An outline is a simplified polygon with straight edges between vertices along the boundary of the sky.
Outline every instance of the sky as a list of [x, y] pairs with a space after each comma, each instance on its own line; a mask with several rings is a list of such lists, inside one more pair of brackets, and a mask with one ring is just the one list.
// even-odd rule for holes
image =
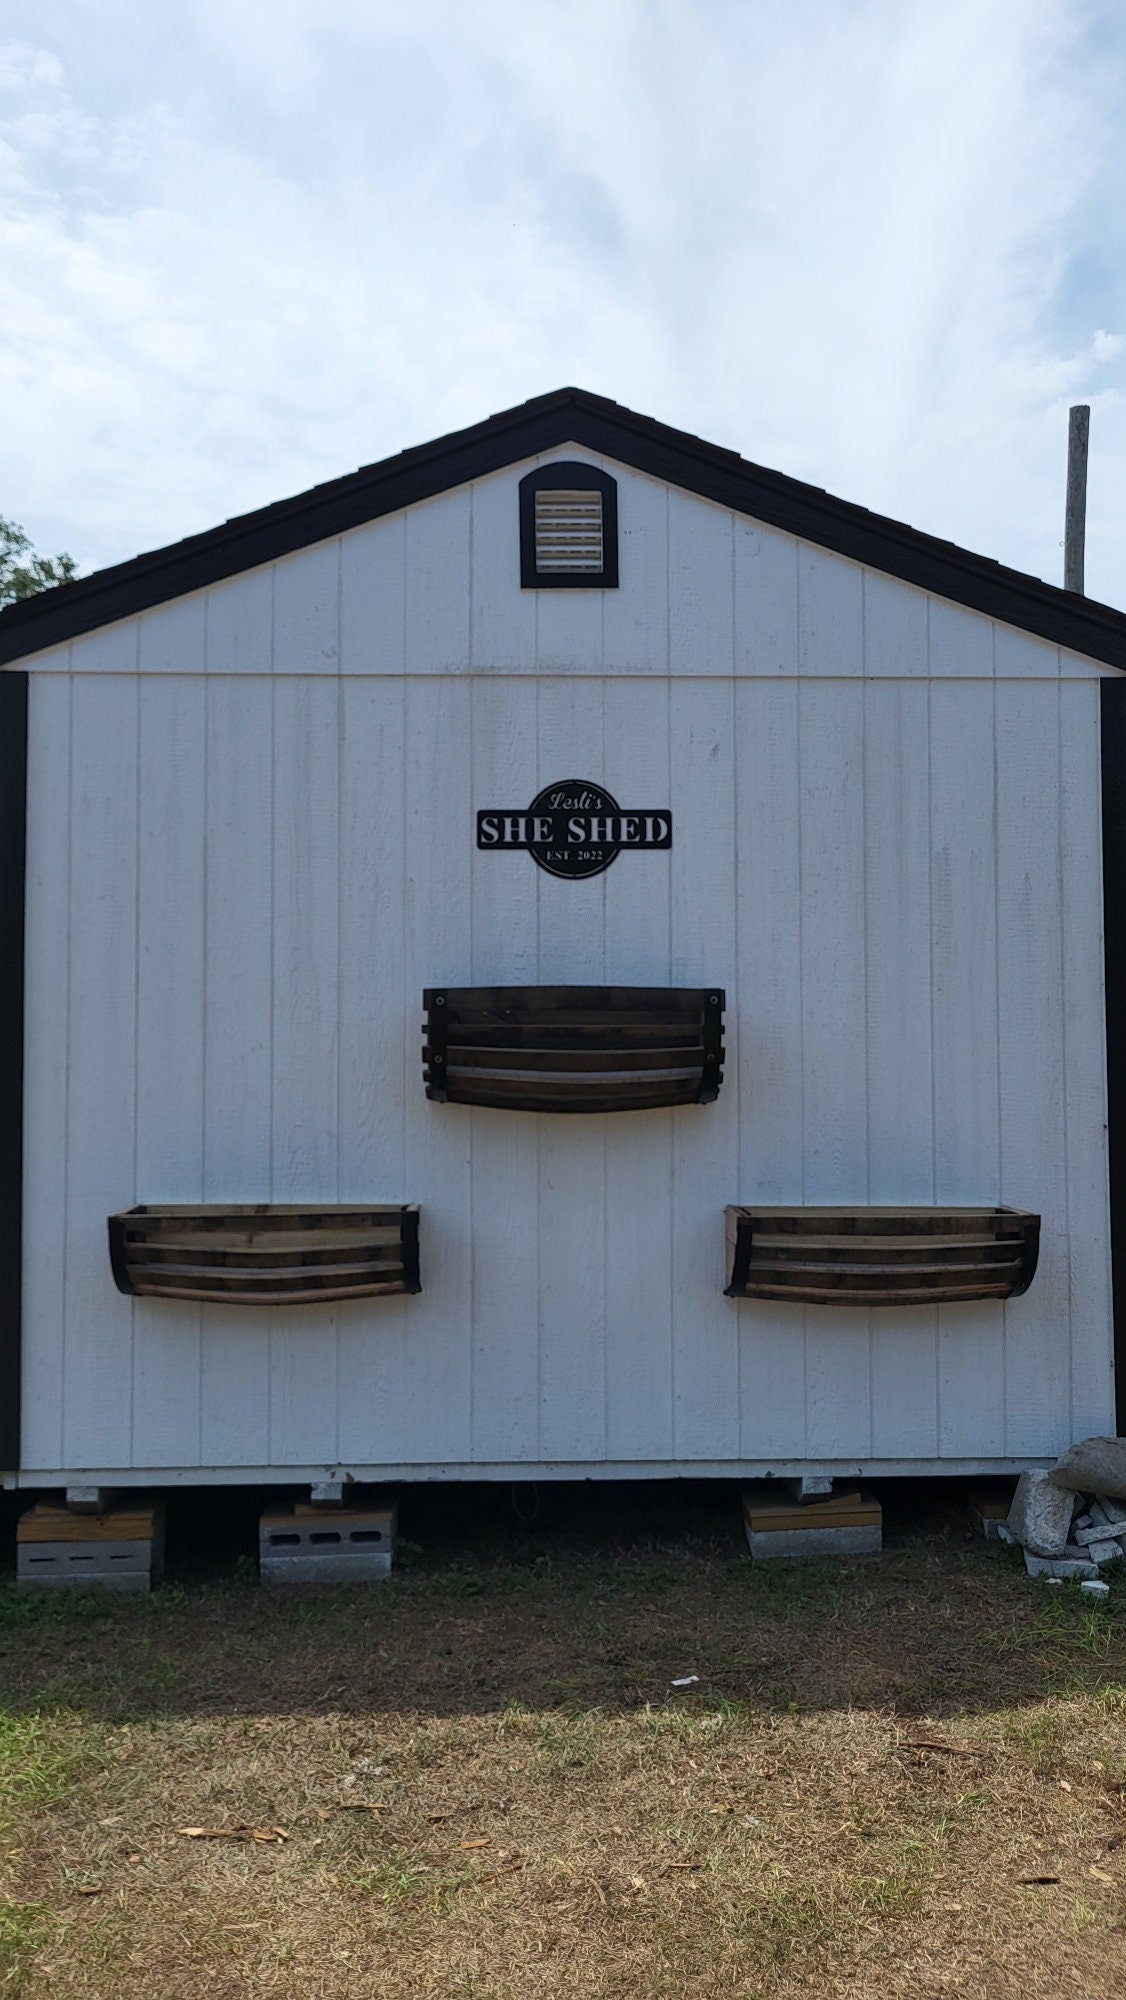
[[1050, 580], [1060, 582], [1068, 405], [1092, 404], [1087, 592], [1126, 608], [1126, 9], [1116, 0], [314, 0], [1, 0], [0, 27], [0, 510], [46, 551], [69, 550], [87, 571], [170, 541], [572, 382], [855, 501]]

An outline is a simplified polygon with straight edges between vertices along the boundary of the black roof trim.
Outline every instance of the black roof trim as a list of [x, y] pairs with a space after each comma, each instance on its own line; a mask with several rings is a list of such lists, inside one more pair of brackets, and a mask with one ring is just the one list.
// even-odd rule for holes
[[562, 444], [577, 443], [738, 512], [1116, 668], [1126, 669], [1126, 614], [864, 509], [583, 390], [564, 387], [482, 422], [176, 543], [26, 599], [0, 612], [0, 665], [16, 660], [267, 562]]

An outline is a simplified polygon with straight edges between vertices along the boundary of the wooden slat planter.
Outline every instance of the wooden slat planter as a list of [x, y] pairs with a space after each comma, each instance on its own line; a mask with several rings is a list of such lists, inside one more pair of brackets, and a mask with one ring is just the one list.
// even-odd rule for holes
[[1026, 1291], [1035, 1274], [1039, 1246], [1040, 1216], [1007, 1208], [731, 1207], [726, 1210], [727, 1294], [733, 1297], [834, 1305], [893, 1306], [1008, 1298]]
[[111, 1266], [119, 1290], [140, 1296], [245, 1305], [311, 1304], [419, 1291], [418, 1206], [185, 1205], [143, 1205], [108, 1217]]
[[423, 1058], [427, 1097], [437, 1100], [515, 1110], [582, 1113], [652, 1109], [715, 1100], [722, 1078], [722, 988], [569, 987], [428, 988], [423, 997], [427, 1013]]

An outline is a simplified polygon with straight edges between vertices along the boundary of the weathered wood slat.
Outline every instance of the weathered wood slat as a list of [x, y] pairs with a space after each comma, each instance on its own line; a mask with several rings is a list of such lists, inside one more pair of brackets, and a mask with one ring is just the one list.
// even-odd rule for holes
[[231, 1268], [169, 1263], [135, 1266], [135, 1281], [149, 1284], [172, 1285], [181, 1280], [224, 1291], [243, 1290], [250, 1296], [270, 1287], [289, 1289], [304, 1286], [311, 1292], [339, 1283], [359, 1283], [373, 1276], [386, 1281], [403, 1271], [401, 1256], [392, 1264], [385, 1262], [375, 1264], [362, 1259], [313, 1267], [293, 1263], [264, 1269]]
[[1009, 1298], [1028, 1290], [1037, 1266], [1040, 1218], [1012, 1209], [748, 1208], [731, 1206], [725, 1211], [728, 1296], [844, 1306], [888, 1306]]
[[652, 1109], [714, 1099], [722, 1077], [722, 991], [718, 989], [575, 987], [456, 988], [427, 990], [424, 1065], [427, 1095], [434, 1100], [531, 1111], [592, 1112]]
[[699, 1103], [698, 1092], [693, 1088], [676, 1093], [666, 1090], [591, 1097], [564, 1100], [533, 1093], [507, 1099], [496, 1091], [484, 1087], [478, 1092], [460, 1092], [453, 1101], [488, 1108], [535, 1112], [590, 1115], [666, 1108]]
[[402, 1242], [374, 1244], [361, 1237], [323, 1249], [304, 1249], [291, 1243], [266, 1250], [238, 1248], [199, 1247], [166, 1239], [156, 1246], [127, 1236], [127, 1251], [130, 1261], [139, 1267], [181, 1266], [206, 1269], [227, 1268], [242, 1269], [247, 1275], [303, 1267], [336, 1267], [359, 1261], [366, 1265], [402, 1264]]
[[574, 1071], [578, 1057], [581, 1073], [647, 1071], [655, 1068], [660, 1074], [679, 1064], [698, 1069], [692, 1038], [686, 1035], [677, 1045], [663, 1038], [658, 1042], [626, 1046], [600, 1040], [587, 1044], [561, 1036], [557, 1046], [527, 1046], [497, 1042], [490, 1046], [464, 1043], [451, 1036], [448, 1046], [448, 1063], [467, 1070], [477, 1070], [566, 1074]]
[[233, 1304], [304, 1304], [418, 1291], [418, 1207], [221, 1205], [141, 1206], [108, 1218], [111, 1265], [119, 1290], [140, 1296]]
[[154, 1285], [143, 1281], [132, 1287], [136, 1295], [182, 1301], [236, 1305], [319, 1305], [341, 1300], [403, 1293], [417, 1288], [404, 1285], [401, 1281], [371, 1283], [320, 1289], [313, 1293], [304, 1288], [281, 1291], [255, 1291], [252, 1295], [239, 1289], [207, 1290], [194, 1282], [187, 1288]]
[[849, 1266], [862, 1266], [874, 1260], [894, 1263], [898, 1268], [955, 1262], [969, 1265], [990, 1263], [1019, 1253], [1019, 1243], [1010, 1238], [981, 1241], [960, 1236], [952, 1239], [866, 1238], [834, 1239], [826, 1237], [781, 1238], [755, 1232], [755, 1262], [768, 1261], [797, 1268], [811, 1259], [819, 1266], [830, 1253], [834, 1262]]
[[511, 1047], [567, 1049], [576, 1044], [625, 1049], [667, 1045], [694, 1048], [699, 1038], [698, 1018], [653, 1013], [647, 1016], [605, 1015], [558, 1008], [539, 1017], [507, 1020], [467, 1018], [451, 1021], [447, 1032], [455, 1046], [477, 1046], [484, 1050]]
[[694, 1083], [698, 1080], [698, 1065], [681, 1064], [658, 1067], [648, 1064], [633, 1070], [596, 1068], [589, 1070], [573, 1067], [573, 1056], [569, 1067], [515, 1070], [506, 1063], [485, 1069], [450, 1061], [447, 1072], [448, 1078], [471, 1081], [486, 1074], [491, 1081], [508, 1086], [515, 1092], [539, 1088], [565, 1095], [579, 1088], [613, 1093], [665, 1082]]
[[401, 1209], [330, 1207], [319, 1210], [278, 1205], [207, 1206], [173, 1205], [150, 1210], [143, 1207], [123, 1212], [124, 1227], [152, 1238], [191, 1231], [206, 1239], [216, 1232], [245, 1231], [251, 1241], [267, 1241], [272, 1233], [280, 1242], [297, 1229], [309, 1234], [350, 1233], [359, 1228], [392, 1232], [400, 1227]]
[[1019, 1277], [1022, 1266], [1020, 1257], [1010, 1254], [998, 1262], [982, 1260], [968, 1263], [964, 1260], [901, 1264], [895, 1252], [884, 1261], [856, 1260], [842, 1262], [830, 1251], [821, 1259], [790, 1260], [758, 1255], [756, 1246], [753, 1268], [766, 1279], [775, 1274], [777, 1283], [800, 1281], [803, 1276], [810, 1276], [824, 1284], [830, 1276], [838, 1287], [852, 1287], [854, 1283], [876, 1288], [887, 1286], [913, 1287], [946, 1281], [995, 1282], [1000, 1277]]

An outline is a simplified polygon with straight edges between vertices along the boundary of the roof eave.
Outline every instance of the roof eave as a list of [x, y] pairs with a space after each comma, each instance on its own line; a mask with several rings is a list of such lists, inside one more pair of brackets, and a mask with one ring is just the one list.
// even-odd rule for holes
[[545, 395], [474, 425], [174, 544], [24, 600], [0, 613], [0, 664], [9, 663], [312, 545], [564, 443], [577, 443], [687, 491], [1109, 666], [1126, 670], [1126, 615], [891, 520], [582, 390], [568, 388]]

